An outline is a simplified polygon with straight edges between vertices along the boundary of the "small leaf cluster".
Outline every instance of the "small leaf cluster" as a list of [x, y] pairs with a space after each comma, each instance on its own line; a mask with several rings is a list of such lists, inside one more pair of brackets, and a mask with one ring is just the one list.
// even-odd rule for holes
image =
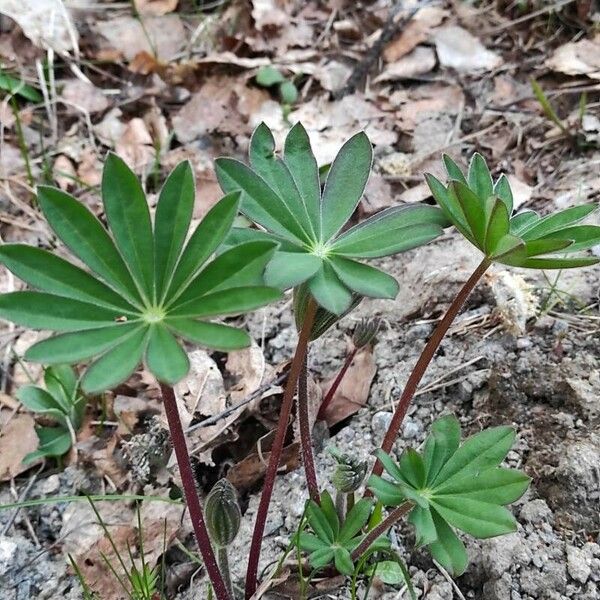
[[358, 297], [395, 298], [399, 286], [394, 278], [380, 270], [364, 264], [360, 260], [386, 256], [414, 248], [436, 238], [448, 222], [438, 207], [418, 205], [389, 208], [344, 231], [362, 196], [369, 176], [372, 162], [372, 147], [366, 135], [359, 132], [345, 143], [331, 165], [322, 192], [319, 170], [307, 133], [301, 124], [296, 124], [286, 137], [282, 158], [276, 155], [273, 135], [264, 123], [254, 131], [249, 148], [250, 167], [232, 158], [219, 158], [216, 162], [217, 179], [225, 193], [241, 192], [241, 212], [265, 230], [235, 229], [231, 240], [268, 239], [279, 243], [279, 249], [266, 267], [265, 284], [284, 290], [305, 283], [310, 294], [322, 308], [338, 316], [349, 310]]
[[476, 153], [472, 158], [466, 176], [450, 157], [444, 155], [444, 161], [450, 182], [446, 186], [430, 174], [426, 175], [427, 182], [437, 203], [455, 227], [491, 261], [517, 267], [541, 269], [562, 269], [586, 266], [597, 263], [600, 259], [584, 255], [569, 256], [574, 253], [586, 250], [600, 244], [600, 227], [592, 225], [578, 225], [578, 223], [598, 208], [597, 204], [590, 203], [565, 209], [542, 217], [533, 210], [525, 210], [513, 215], [513, 195], [507, 177], [503, 174], [494, 182], [483, 156]]
[[530, 479], [518, 470], [499, 467], [512, 445], [515, 437], [514, 429], [505, 426], [489, 428], [468, 438], [460, 445], [461, 431], [459, 421], [453, 416], [446, 416], [435, 421], [421, 453], [411, 449], [404, 451], [398, 463], [381, 450], [377, 454], [391, 480], [373, 475], [367, 484], [381, 503], [387, 506], [398, 506], [408, 501], [414, 504], [408, 520], [415, 528], [418, 545], [428, 545], [432, 555], [438, 562], [455, 575], [462, 575], [468, 563], [465, 547], [454, 531], [453, 527], [477, 538], [486, 538], [516, 531], [516, 520], [505, 506], [521, 497], [529, 485]]
[[260, 68], [257, 73], [255, 79], [256, 83], [262, 87], [267, 88], [275, 88], [281, 102], [285, 105], [292, 105], [298, 100], [298, 90], [292, 79], [287, 78], [276, 68], [271, 65], [267, 65]]
[[48, 364], [75, 363], [95, 358], [82, 378], [82, 388], [90, 394], [114, 387], [128, 377], [143, 360], [159, 381], [171, 384], [180, 380], [189, 371], [189, 359], [178, 338], [210, 348], [227, 351], [248, 346], [251, 340], [245, 332], [226, 325], [210, 322], [209, 318], [247, 312], [281, 298], [281, 292], [264, 285], [262, 275], [265, 266], [275, 251], [276, 244], [268, 240], [251, 241], [231, 248], [213, 260], [209, 260], [228, 234], [238, 211], [240, 193], [230, 193], [213, 207], [187, 239], [195, 198], [193, 173], [189, 162], [180, 163], [168, 177], [160, 193], [153, 224], [142, 187], [136, 176], [118, 156], [109, 153], [103, 170], [102, 199], [109, 230], [78, 200], [58, 189], [44, 186], [38, 187], [38, 201], [46, 219], [58, 237], [89, 270], [83, 269], [47, 250], [20, 244], [0, 245], [0, 261], [21, 279], [37, 289], [0, 295], [0, 317], [30, 328], [56, 331], [58, 335], [34, 344], [24, 355], [27, 360]]
[[56, 423], [56, 426], [36, 426], [36, 431], [39, 441], [39, 448], [25, 457], [25, 463], [45, 457], [59, 457], [65, 454], [71, 447], [74, 435], [81, 425], [86, 403], [86, 398], [79, 390], [77, 373], [68, 365], [56, 365], [45, 369], [44, 374], [45, 389], [34, 385], [22, 386], [17, 393], [17, 397], [24, 406], [33, 412]]
[[[328, 492], [324, 491], [321, 496], [321, 501], [320, 505], [313, 500], [308, 501], [306, 509], [306, 520], [312, 532], [303, 531], [298, 534], [296, 543], [300, 549], [309, 553], [309, 560], [311, 565], [315, 570], [333, 564], [340, 574], [350, 575], [354, 574], [355, 566], [351, 555], [365, 537], [363, 531], [369, 520], [373, 506], [373, 500], [364, 498], [358, 501], [341, 522], [332, 498]], [[370, 550], [377, 549], [385, 549], [389, 547], [388, 539], [381, 537], [371, 545]]]

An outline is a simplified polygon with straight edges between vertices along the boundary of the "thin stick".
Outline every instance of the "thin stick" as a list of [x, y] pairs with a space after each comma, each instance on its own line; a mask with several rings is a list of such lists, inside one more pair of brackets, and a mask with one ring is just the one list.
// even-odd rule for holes
[[305, 355], [298, 381], [297, 413], [300, 435], [303, 462], [309, 494], [309, 497], [318, 504], [320, 504], [320, 498], [318, 481], [315, 466], [313, 453], [311, 429], [308, 411], [308, 400], [307, 381], [308, 377], [307, 368], [307, 358]]
[[[437, 326], [422, 352], [406, 384], [383, 441], [381, 447], [384, 452], [389, 453], [395, 441], [412, 399], [423, 376], [442, 340], [470, 294], [485, 272], [492, 263], [485, 257], [456, 296], [446, 313]], [[373, 469], [372, 474], [381, 475], [384, 466], [377, 460]], [[372, 495], [368, 489], [365, 495]]]
[[357, 560], [372, 545], [374, 541], [382, 535], [398, 521], [412, 508], [413, 504], [410, 502], [406, 502], [396, 508], [380, 523], [368, 532], [364, 539], [355, 549], [351, 555], [353, 561]]
[[347, 356], [343, 365], [332, 384], [328, 390], [326, 395], [322, 402], [317, 415], [317, 420], [325, 420], [325, 413], [333, 398], [354, 358], [356, 355], [358, 348], [354, 347], [352, 351]]
[[296, 348], [282, 402], [281, 411], [266, 473], [264, 485], [259, 504], [249, 554], [249, 559], [246, 580], [245, 598], [249, 600], [255, 592], [257, 587], [257, 577], [261, 546], [270, 502], [285, 440], [285, 436], [293, 404], [294, 394], [308, 345], [317, 310], [316, 302], [311, 298], [308, 303], [304, 320]]
[[217, 600], [230, 600], [231, 598], [219, 569], [204, 520], [193, 471], [184, 433], [178, 410], [174, 391], [171, 386], [160, 383], [163, 400], [171, 437], [182, 481], [187, 506], [189, 511], [197, 542], [206, 569], [214, 590]]

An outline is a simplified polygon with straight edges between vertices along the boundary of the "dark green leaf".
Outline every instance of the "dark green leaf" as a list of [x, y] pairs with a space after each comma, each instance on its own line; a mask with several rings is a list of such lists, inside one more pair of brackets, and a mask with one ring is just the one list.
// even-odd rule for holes
[[545, 269], [562, 269], [582, 267], [594, 265], [598, 263], [600, 259], [589, 257], [584, 257], [580, 258], [567, 258], [563, 259], [559, 258], [533, 258], [525, 259], [519, 262], [518, 266], [522, 268]]
[[164, 325], [159, 324], [151, 326], [146, 352], [146, 363], [149, 369], [159, 381], [170, 384], [175, 384], [185, 376], [189, 370], [189, 361], [186, 353], [174, 337]]
[[6, 244], [0, 247], [0, 261], [18, 277], [32, 286], [42, 291], [90, 303], [109, 307], [130, 314], [135, 314], [135, 309], [118, 294], [85, 271], [49, 252], [35, 247], [22, 244]]
[[329, 545], [320, 540], [318, 537], [312, 534], [304, 532], [300, 532], [298, 538], [298, 544], [301, 549], [308, 552], [313, 552], [319, 550], [323, 548], [329, 548]]
[[286, 204], [288, 209], [294, 216], [297, 222], [301, 224], [305, 239], [318, 239], [306, 206], [294, 179], [288, 167], [275, 153], [275, 142], [270, 129], [262, 122], [255, 130], [251, 138], [249, 156], [252, 169], [262, 177]]
[[430, 174], [425, 174], [426, 181], [431, 191], [434, 198], [448, 220], [470, 241], [474, 244], [476, 243], [472, 232], [460, 203], [453, 189], [447, 188], [436, 178]]
[[412, 448], [408, 448], [402, 453], [399, 464], [401, 470], [405, 480], [415, 489], [420, 489], [424, 487], [426, 478], [426, 469], [425, 464], [421, 456]]
[[127, 379], [135, 370], [139, 364], [145, 351], [148, 329], [144, 328], [139, 330], [114, 347], [93, 363], [86, 372], [82, 381], [82, 389], [87, 393], [98, 393], [115, 387]]
[[331, 544], [335, 539], [335, 535], [332, 527], [325, 515], [318, 505], [312, 500], [307, 503], [306, 514], [307, 520], [311, 528], [322, 541], [326, 541]]
[[102, 353], [114, 346], [124, 338], [140, 328], [139, 322], [137, 323], [116, 323], [110, 326], [58, 335], [39, 342], [29, 347], [24, 356], [25, 360], [46, 364], [57, 364], [64, 363], [73, 364], [79, 361], [87, 359]]
[[391, 456], [386, 453], [383, 450], [379, 449], [374, 452], [378, 459], [382, 464], [386, 472], [395, 480], [399, 482], [408, 483], [405, 478], [400, 468], [397, 463], [393, 460]]
[[35, 329], [48, 329], [56, 331], [72, 331], [80, 329], [90, 329], [112, 324], [123, 315], [122, 311], [101, 307], [75, 300], [52, 295], [41, 292], [24, 291], [0, 295], [0, 318], [6, 319], [18, 324]]
[[320, 227], [320, 201], [321, 193], [318, 166], [312, 151], [308, 135], [302, 124], [298, 123], [290, 130], [286, 138], [284, 149], [284, 160], [294, 180], [304, 202], [315, 232], [318, 238], [321, 234]]
[[394, 299], [398, 293], [399, 289], [397, 281], [391, 276], [373, 267], [339, 256], [331, 256], [330, 263], [342, 283], [352, 290], [360, 295], [377, 298], [385, 298]]
[[442, 158], [447, 172], [450, 179], [456, 180], [461, 182], [467, 185], [467, 181], [461, 169], [451, 157], [444, 153]]
[[49, 393], [45, 390], [36, 386], [31, 385], [21, 387], [17, 392], [16, 397], [25, 407], [34, 412], [39, 413], [46, 413], [51, 416], [58, 418], [61, 422], [65, 422], [65, 411], [63, 406]]
[[348, 576], [352, 575], [354, 571], [354, 567], [350, 553], [347, 549], [339, 547], [334, 547], [334, 560], [336, 568], [339, 572]]
[[336, 508], [332, 498], [328, 491], [326, 490], [321, 494], [320, 509], [326, 518], [332, 529], [334, 537], [337, 540], [340, 530], [340, 523]]
[[485, 238], [486, 218], [482, 202], [478, 196], [467, 186], [459, 182], [453, 181], [450, 185], [449, 190], [455, 194], [459, 202], [464, 213], [470, 229], [473, 233], [473, 238], [477, 243], [478, 247], [483, 248]]
[[298, 252], [298, 246], [286, 240], [271, 233], [249, 227], [233, 227], [229, 234], [219, 249], [220, 252], [237, 245], [253, 241], [270, 241], [279, 245], [279, 250], [285, 252]]
[[510, 231], [512, 235], [519, 236], [525, 230], [531, 226], [539, 220], [539, 215], [535, 211], [529, 210], [524, 210], [511, 218], [510, 223]]
[[38, 90], [20, 79], [13, 77], [0, 69], [0, 89], [9, 92], [10, 95], [18, 95], [25, 99], [35, 103], [43, 102], [43, 97]]
[[547, 236], [559, 230], [572, 225], [580, 221], [599, 208], [596, 203], [591, 203], [572, 207], [543, 217], [533, 224], [520, 232], [525, 241]]
[[309, 558], [312, 567], [316, 569], [324, 567], [330, 564], [334, 556], [334, 550], [330, 547], [324, 547], [312, 553]]
[[288, 104], [293, 104], [297, 101], [298, 97], [298, 89], [292, 81], [287, 80], [279, 84], [279, 91], [280, 97], [283, 103]]
[[458, 419], [453, 415], [446, 415], [436, 420], [432, 425], [431, 431], [426, 440], [423, 455], [425, 465], [427, 473], [427, 484], [432, 483], [442, 467], [459, 447], [461, 431]]
[[173, 275], [190, 225], [195, 198], [195, 184], [193, 171], [189, 161], [183, 161], [170, 173], [161, 190], [156, 208], [154, 233], [155, 271], [156, 297], [159, 302], [164, 299], [164, 294]]
[[415, 527], [416, 539], [416, 546], [418, 547], [433, 543], [437, 538], [437, 533], [431, 512], [430, 507], [422, 507], [417, 505], [412, 510], [409, 516], [408, 521]]
[[464, 545], [443, 519], [434, 511], [432, 511], [433, 520], [436, 528], [437, 540], [429, 545], [433, 558], [452, 574], [457, 577], [464, 573], [468, 564], [468, 557]]
[[216, 174], [222, 188], [225, 192], [242, 191], [241, 211], [251, 219], [277, 235], [295, 243], [301, 243], [309, 241], [301, 225], [286, 204], [268, 184], [248, 167], [241, 162], [228, 158], [220, 158], [215, 161]]
[[231, 229], [234, 220], [237, 213], [240, 201], [240, 192], [234, 192], [227, 195], [211, 208], [198, 225], [185, 247], [171, 281], [167, 295], [170, 300], [186, 287], [206, 261], [221, 244]]
[[345, 544], [363, 529], [367, 523], [373, 506], [372, 500], [363, 498], [357, 502], [347, 514], [342, 527], [339, 533], [338, 540], [340, 543]]
[[35, 429], [39, 439], [39, 449], [29, 454], [23, 459], [24, 465], [45, 457], [56, 457], [64, 455], [70, 449], [72, 442], [71, 436], [69, 430], [64, 427], [40, 427]]
[[498, 466], [505, 457], [513, 443], [515, 438], [515, 431], [511, 427], [501, 426], [487, 429], [468, 438], [444, 465], [438, 474], [433, 483], [438, 484], [449, 481], [451, 477], [472, 473], [485, 469]]
[[321, 258], [315, 255], [306, 253], [277, 252], [266, 268], [264, 276], [265, 283], [270, 286], [283, 290], [295, 287], [313, 276], [321, 267], [323, 262]]
[[273, 288], [257, 286], [247, 286], [249, 287], [232, 288], [215, 292], [184, 304], [179, 305], [168, 314], [174, 317], [200, 318], [221, 315], [229, 315], [245, 313], [280, 299], [281, 292]]
[[335, 159], [328, 174], [323, 192], [321, 208], [322, 226], [322, 242], [330, 239], [339, 231], [352, 215], [362, 196], [369, 176], [372, 162], [372, 145], [364, 132], [360, 132], [348, 140], [342, 147]]
[[271, 86], [285, 81], [285, 78], [278, 69], [270, 65], [266, 65], [259, 68], [255, 78], [257, 84], [263, 87], [271, 87]]
[[249, 336], [246, 332], [236, 328], [220, 324], [194, 320], [186, 318], [173, 318], [167, 317], [164, 322], [173, 332], [191, 342], [213, 349], [224, 351], [236, 350], [250, 346], [251, 340]]
[[508, 210], [504, 201], [496, 200], [493, 205], [486, 229], [485, 243], [484, 250], [487, 256], [495, 253], [497, 246], [502, 238], [509, 233], [510, 226]]
[[[570, 251], [571, 241], [567, 239], [555, 239], [547, 238], [545, 239], [538, 239], [527, 242], [525, 246], [525, 252], [527, 257], [531, 257], [556, 252], [561, 250]], [[511, 260], [509, 256], [507, 260]]]
[[310, 292], [319, 305], [332, 313], [339, 315], [348, 309], [352, 301], [352, 296], [350, 292], [341, 282], [329, 264], [325, 262], [313, 277], [308, 281]]
[[493, 183], [491, 175], [484, 158], [481, 154], [475, 153], [472, 158], [469, 166], [467, 180], [468, 178], [468, 186], [477, 197], [482, 201], [484, 201], [488, 198], [493, 195]]
[[541, 239], [564, 240], [571, 240], [573, 243], [565, 250], [570, 253], [590, 249], [600, 244], [600, 226], [590, 225], [579, 225], [565, 228], [548, 235], [548, 238]]
[[149, 209], [143, 190], [137, 177], [120, 157], [113, 153], [109, 153], [105, 162], [102, 178], [102, 196], [106, 217], [117, 246], [136, 282], [147, 298], [152, 300], [153, 294], [154, 264], [154, 244]]
[[139, 303], [140, 295], [122, 258], [106, 230], [91, 212], [81, 203], [71, 196], [55, 188], [40, 185], [37, 189], [38, 201], [49, 224], [57, 235], [74, 254], [107, 283], [126, 297], [130, 302]]
[[442, 227], [448, 224], [441, 210], [434, 207], [423, 205], [411, 205], [413, 206], [393, 207], [382, 211], [350, 229], [339, 237], [332, 245], [332, 250], [337, 254], [359, 258], [373, 258], [385, 256], [410, 249], [428, 242], [442, 233]]
[[399, 485], [386, 480], [373, 474], [368, 481], [368, 486], [373, 492], [379, 501], [386, 506], [398, 506], [407, 500], [406, 495], [403, 488]]
[[502, 174], [495, 184], [494, 187], [494, 194], [500, 198], [504, 203], [507, 209], [508, 214], [511, 215], [512, 214], [514, 201], [512, 192], [509, 181], [506, 175]]
[[461, 496], [436, 496], [430, 501], [436, 510], [443, 519], [455, 527], [477, 538], [486, 538], [513, 532], [517, 529], [516, 522], [512, 514], [505, 507]]
[[275, 252], [276, 245], [269, 241], [256, 241], [233, 247], [224, 252], [207, 265], [185, 289], [181, 295], [172, 301], [173, 309], [190, 302], [197, 301], [208, 293], [226, 289], [261, 285], [263, 281], [263, 273], [266, 265]]

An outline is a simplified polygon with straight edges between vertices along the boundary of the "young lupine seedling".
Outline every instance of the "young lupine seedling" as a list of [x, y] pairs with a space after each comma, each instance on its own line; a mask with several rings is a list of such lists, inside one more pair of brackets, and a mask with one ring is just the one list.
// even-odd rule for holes
[[235, 229], [228, 243], [252, 240], [272, 240], [280, 245], [265, 271], [265, 283], [283, 290], [294, 287], [296, 322], [301, 323], [299, 339], [283, 399], [278, 427], [272, 448], [253, 537], [246, 588], [247, 599], [256, 591], [259, 554], [270, 499], [292, 407], [294, 391], [299, 378], [298, 417], [304, 465], [310, 497], [318, 503], [319, 494], [312, 452], [306, 393], [306, 355], [309, 340], [315, 338], [365, 296], [380, 298], [395, 298], [399, 286], [394, 278], [378, 269], [359, 262], [364, 259], [383, 257], [414, 248], [436, 238], [448, 222], [442, 211], [433, 206], [413, 205], [387, 209], [344, 231], [363, 194], [372, 165], [372, 148], [366, 134], [359, 133], [346, 142], [331, 165], [322, 192], [319, 170], [307, 133], [301, 124], [295, 124], [286, 138], [282, 158], [275, 153], [275, 141], [268, 127], [262, 123], [253, 133], [249, 150], [250, 166], [230, 158], [216, 159], [216, 171], [221, 187], [226, 193], [241, 192], [240, 211], [264, 230]]
[[[446, 333], [469, 295], [488, 268], [494, 263], [524, 268], [543, 269], [565, 269], [595, 265], [600, 259], [580, 253], [600, 244], [600, 226], [578, 224], [599, 207], [595, 202], [565, 209], [543, 217], [529, 209], [513, 214], [513, 195], [507, 178], [502, 174], [495, 183], [482, 155], [474, 154], [466, 176], [451, 158], [443, 156], [450, 183], [445, 185], [430, 174], [426, 175], [427, 182], [436, 201], [448, 219], [484, 256], [480, 264], [461, 289], [432, 334], [408, 379], [381, 446], [384, 453], [389, 453], [397, 436], [409, 406], [423, 375]], [[372, 472], [378, 476], [382, 473], [383, 465], [378, 459]]]
[[213, 487], [205, 499], [205, 511], [208, 530], [212, 540], [217, 548], [217, 553], [220, 570], [230, 594], [233, 598], [233, 589], [231, 579], [228, 555], [228, 547], [233, 543], [240, 529], [242, 515], [237, 498], [237, 492], [233, 485], [226, 479], [220, 479]]
[[[298, 534], [297, 543], [300, 549], [309, 552], [309, 561], [313, 569], [320, 569], [333, 564], [338, 572], [349, 576], [353, 574], [355, 569], [353, 553], [366, 537], [364, 530], [370, 518], [373, 505], [372, 499], [360, 499], [342, 520], [340, 519], [333, 500], [328, 492], [324, 491], [321, 496], [321, 501], [319, 505], [313, 500], [309, 500], [306, 510], [306, 520], [312, 532], [303, 531]], [[378, 537], [369, 544], [369, 549], [389, 549], [389, 541], [384, 537]]]
[[17, 397], [24, 406], [33, 412], [57, 422], [57, 426], [44, 426], [36, 427], [36, 431], [39, 441], [39, 448], [25, 457], [24, 463], [46, 457], [60, 457], [67, 453], [76, 440], [76, 433], [81, 425], [85, 408], [86, 398], [79, 390], [77, 374], [69, 365], [56, 365], [45, 369], [44, 374], [44, 381], [46, 389], [33, 385], [23, 386], [17, 391]]
[[332, 483], [336, 491], [336, 507], [340, 519], [344, 518], [347, 512], [353, 508], [355, 503], [355, 493], [361, 486], [366, 476], [368, 464], [366, 460], [359, 460], [354, 457], [341, 453], [336, 449], [332, 447], [329, 451], [336, 461], [337, 465], [332, 477]]
[[262, 271], [277, 247], [272, 241], [253, 241], [229, 249], [213, 260], [209, 260], [228, 234], [238, 210], [240, 193], [230, 193], [211, 209], [186, 242], [195, 197], [193, 172], [188, 162], [180, 163], [169, 176], [160, 192], [153, 225], [145, 196], [136, 175], [113, 153], [106, 159], [102, 182], [102, 199], [109, 230], [79, 201], [56, 188], [38, 187], [38, 203], [55, 234], [89, 270], [77, 266], [45, 250], [19, 244], [0, 245], [0, 261], [36, 291], [22, 291], [0, 295], [0, 317], [34, 329], [54, 330], [58, 334], [33, 345], [26, 352], [25, 359], [52, 365], [92, 360], [82, 377], [82, 391], [95, 394], [113, 388], [128, 378], [142, 360], [160, 383], [166, 413], [190, 515], [203, 559], [218, 600], [230, 598], [216, 561], [206, 527], [172, 385], [184, 377], [189, 369], [188, 357], [178, 338], [207, 347], [227, 351], [248, 346], [251, 340], [245, 332], [223, 324], [210, 322], [210, 318], [247, 312], [282, 297], [280, 292], [263, 284]]
[[[464, 546], [452, 529], [456, 528], [477, 538], [487, 538], [516, 531], [516, 520], [505, 506], [521, 497], [528, 487], [530, 479], [518, 470], [499, 467], [510, 449], [515, 437], [515, 431], [509, 427], [490, 428], [468, 438], [460, 445], [461, 429], [455, 416], [445, 416], [435, 421], [421, 453], [411, 449], [404, 451], [398, 464], [380, 449], [377, 454], [391, 480], [372, 475], [368, 483], [378, 500], [388, 507], [408, 507], [410, 511], [408, 520], [415, 527], [417, 546], [427, 545], [433, 557], [453, 575], [462, 575], [469, 560]], [[374, 529], [373, 535], [390, 527], [393, 523], [387, 519]]]

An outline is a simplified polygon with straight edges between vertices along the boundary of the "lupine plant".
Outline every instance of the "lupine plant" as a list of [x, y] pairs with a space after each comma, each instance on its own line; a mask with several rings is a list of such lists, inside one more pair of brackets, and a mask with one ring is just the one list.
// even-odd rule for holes
[[33, 412], [56, 423], [54, 426], [37, 426], [36, 431], [40, 445], [37, 450], [28, 454], [25, 458], [24, 462], [30, 462], [39, 458], [50, 457], [60, 457], [69, 451], [76, 438], [76, 433], [81, 425], [86, 403], [86, 398], [79, 389], [77, 373], [68, 365], [54, 365], [45, 369], [44, 374], [45, 389], [34, 385], [22, 386], [17, 393], [17, 398], [24, 406]]
[[331, 165], [323, 186], [307, 132], [297, 123], [286, 137], [282, 157], [277, 155], [273, 135], [266, 125], [261, 124], [252, 135], [249, 152], [250, 166], [230, 158], [216, 159], [216, 174], [225, 193], [241, 192], [240, 211], [262, 229], [239, 229], [232, 232], [231, 243], [254, 239], [275, 241], [280, 245], [265, 271], [265, 282], [282, 290], [294, 288], [296, 321], [300, 327], [300, 333], [286, 388], [256, 520], [245, 590], [247, 599], [256, 591], [260, 549], [270, 500], [291, 412], [295, 388], [298, 381], [298, 417], [303, 460], [310, 497], [319, 504], [319, 488], [313, 460], [306, 388], [307, 369], [306, 365], [308, 342], [322, 334], [336, 319], [345, 314], [364, 296], [379, 298], [395, 298], [399, 285], [392, 276], [360, 261], [396, 254], [429, 242], [441, 234], [448, 222], [442, 211], [433, 206], [415, 205], [387, 209], [348, 229], [350, 220], [362, 197], [372, 166], [372, 147], [365, 133], [358, 133], [345, 143]]
[[102, 196], [108, 231], [82, 202], [56, 188], [38, 187], [38, 203], [55, 234], [89, 270], [85, 270], [49, 251], [20, 244], [7, 244], [0, 247], [0, 260], [16, 275], [35, 289], [0, 295], [0, 317], [26, 327], [56, 331], [57, 335], [36, 343], [27, 350], [25, 359], [50, 365], [92, 360], [82, 378], [82, 389], [89, 394], [103, 392], [120, 384], [143, 362], [159, 383], [186, 499], [201, 554], [218, 600], [227, 600], [231, 597], [217, 564], [204, 519], [172, 385], [184, 377], [190, 368], [187, 354], [178, 339], [225, 351], [249, 346], [250, 338], [245, 332], [225, 324], [210, 322], [210, 318], [247, 312], [280, 298], [280, 291], [264, 285], [262, 274], [277, 245], [270, 241], [252, 241], [227, 250], [211, 261], [211, 257], [228, 234], [237, 214], [240, 193], [229, 194], [215, 205], [196, 228], [186, 242], [195, 198], [194, 179], [190, 164], [183, 161], [168, 177], [159, 195], [153, 224], [141, 183], [121, 159], [110, 153], [103, 169]]
[[[250, 167], [230, 158], [217, 159], [217, 176], [225, 194], [188, 237], [195, 195], [193, 174], [187, 162], [176, 167], [161, 189], [153, 220], [140, 182], [120, 158], [110, 153], [103, 172], [102, 197], [107, 228], [80, 201], [53, 187], [38, 188], [39, 205], [56, 235], [85, 267], [80, 267], [47, 250], [16, 244], [0, 245], [0, 261], [33, 289], [0, 295], [0, 316], [21, 326], [56, 332], [28, 349], [24, 358], [60, 369], [57, 365], [87, 363], [81, 375], [81, 389], [88, 394], [100, 393], [124, 382], [142, 362], [158, 381], [196, 539], [217, 600], [232, 600], [234, 595], [225, 561], [226, 548], [239, 528], [240, 514], [231, 485], [221, 481], [206, 499], [207, 523], [202, 509], [172, 386], [187, 374], [190, 364], [182, 341], [228, 352], [250, 344], [246, 332], [209, 319], [245, 313], [281, 298], [283, 290], [293, 288], [295, 317], [299, 334], [282, 401], [250, 547], [245, 593], [248, 600], [256, 593], [261, 543], [297, 387], [297, 413], [309, 498], [306, 511], [308, 530], [295, 537], [295, 543], [309, 554], [311, 566], [353, 575], [377, 572], [377, 557], [390, 555], [385, 532], [407, 513], [421, 545], [427, 545], [435, 559], [456, 575], [466, 568], [466, 555], [455, 529], [481, 538], [513, 531], [516, 522], [504, 506], [520, 497], [529, 482], [523, 473], [500, 467], [515, 437], [506, 426], [485, 430], [460, 443], [460, 426], [450, 415], [435, 422], [422, 450], [406, 449], [397, 464], [389, 455], [410, 401], [441, 340], [477, 282], [493, 262], [528, 268], [571, 268], [594, 264], [599, 259], [574, 254], [600, 243], [600, 227], [577, 224], [596, 208], [588, 204], [542, 217], [529, 210], [514, 215], [509, 181], [503, 176], [494, 183], [483, 158], [475, 154], [466, 177], [452, 160], [444, 158], [450, 182], [444, 184], [428, 174], [427, 180], [439, 207], [414, 205], [388, 209], [354, 226], [350, 221], [366, 186], [373, 157], [367, 136], [358, 133], [343, 146], [323, 182], [305, 130], [299, 123], [287, 134], [282, 157], [277, 156], [272, 133], [261, 124], [250, 143]], [[395, 298], [399, 284], [388, 274], [361, 261], [406, 251], [435, 239], [451, 223], [485, 255], [430, 338], [402, 394], [366, 488], [369, 496], [354, 503], [354, 494], [363, 481], [366, 463], [340, 455], [333, 481], [341, 499], [336, 505], [328, 491], [319, 489], [313, 459], [307, 397], [307, 346], [366, 297]], [[238, 209], [257, 227], [232, 229]], [[369, 327], [367, 344], [373, 339], [378, 327]]]

